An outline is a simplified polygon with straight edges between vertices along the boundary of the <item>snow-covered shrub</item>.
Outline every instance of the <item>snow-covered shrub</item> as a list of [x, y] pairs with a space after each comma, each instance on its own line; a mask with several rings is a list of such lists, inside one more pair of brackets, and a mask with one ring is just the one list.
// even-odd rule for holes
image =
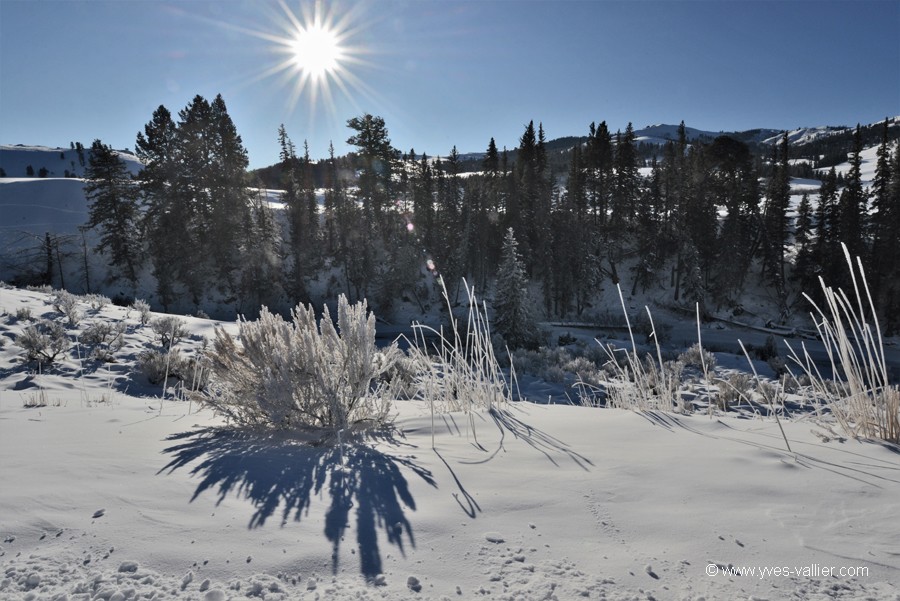
[[704, 368], [709, 371], [713, 370], [716, 364], [716, 360], [715, 356], [697, 343], [696, 343], [678, 356], [678, 361], [682, 363], [685, 367], [694, 367], [702, 370]]
[[212, 375], [212, 389], [197, 397], [215, 411], [237, 424], [280, 428], [307, 427], [341, 430], [349, 427], [382, 425], [389, 420], [389, 402], [382, 396], [379, 381], [391, 368], [399, 352], [395, 345], [382, 352], [375, 346], [375, 316], [367, 313], [366, 300], [350, 305], [342, 294], [338, 302], [337, 329], [333, 323], [327, 306], [318, 324], [312, 307], [299, 305], [291, 311], [292, 320], [288, 322], [264, 308], [256, 321], [240, 321], [240, 344], [222, 328], [217, 328], [212, 350], [208, 354]]
[[84, 343], [93, 346], [92, 355], [95, 359], [106, 362], [110, 362], [114, 360], [113, 353], [121, 349], [124, 343], [124, 335], [126, 328], [124, 322], [116, 322], [114, 325], [107, 322], [96, 322], [85, 328], [79, 339]]
[[752, 382], [752, 378], [749, 373], [741, 372], [733, 372], [725, 379], [720, 379], [718, 388], [717, 403], [720, 409], [727, 411], [736, 403], [742, 400], [747, 401], [751, 399]]
[[62, 324], [55, 321], [43, 320], [40, 322], [26, 327], [20, 335], [16, 337], [15, 344], [25, 350], [28, 360], [43, 363], [52, 363], [70, 348], [71, 343]]
[[92, 293], [84, 296], [84, 300], [88, 303], [92, 310], [96, 311], [100, 311], [107, 305], [111, 303], [110, 299], [105, 296], [100, 294]]
[[151, 384], [162, 384], [165, 379], [168, 372], [172, 356], [177, 360], [181, 357], [179, 349], [172, 349], [171, 353], [155, 350], [143, 351], [138, 357], [137, 365], [139, 370], [147, 379]]
[[150, 325], [161, 347], [167, 349], [176, 344], [183, 338], [187, 336], [187, 332], [183, 320], [171, 315], [167, 315], [153, 320]]
[[797, 352], [788, 345], [791, 359], [806, 373], [817, 396], [828, 399], [830, 411], [847, 435], [856, 438], [873, 438], [900, 444], [900, 386], [890, 383], [880, 327], [861, 261], [857, 258], [858, 275], [846, 246], [844, 252], [853, 282], [853, 297], [840, 289], [835, 290], [820, 280], [824, 298], [824, 307], [820, 308], [809, 296], [804, 295], [816, 310], [813, 320], [827, 352], [834, 375], [842, 374], [843, 382], [835, 389], [824, 379], [804, 346]]
[[19, 307], [16, 311], [15, 317], [17, 321], [31, 321], [33, 318], [31, 308], [26, 306], [27, 307]]
[[51, 298], [51, 303], [57, 312], [61, 313], [66, 316], [68, 322], [71, 327], [77, 326], [81, 318], [81, 314], [77, 307], [78, 303], [78, 297], [65, 290], [55, 290]]
[[130, 308], [138, 311], [141, 325], [146, 325], [150, 322], [151, 316], [151, 309], [149, 303], [142, 299], [137, 299], [131, 304]]
[[138, 369], [151, 384], [156, 385], [179, 381], [184, 388], [193, 391], [205, 390], [209, 380], [209, 367], [204, 360], [192, 357], [187, 357], [182, 354], [179, 349], [175, 348], [170, 351], [161, 351], [157, 349], [146, 350], [138, 356], [137, 365]]

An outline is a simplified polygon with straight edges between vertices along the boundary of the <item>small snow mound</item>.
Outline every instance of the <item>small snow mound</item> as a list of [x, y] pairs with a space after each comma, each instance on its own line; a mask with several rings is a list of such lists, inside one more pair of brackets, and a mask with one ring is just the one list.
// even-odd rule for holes
[[310, 577], [307, 582], [307, 589], [308, 591], [312, 591], [316, 589], [317, 587], [317, 582], [316, 578], [312, 577]]
[[412, 591], [417, 593], [422, 590], [422, 585], [418, 578], [414, 576], [410, 576], [407, 580], [407, 587]]
[[138, 563], [134, 561], [125, 561], [120, 564], [118, 568], [118, 572], [123, 573], [135, 573], [138, 569]]
[[501, 534], [497, 532], [487, 532], [484, 536], [487, 541], [492, 543], [499, 544], [505, 542], [505, 540]]
[[226, 601], [227, 597], [223, 591], [219, 589], [214, 589], [207, 592], [203, 597], [204, 601]]

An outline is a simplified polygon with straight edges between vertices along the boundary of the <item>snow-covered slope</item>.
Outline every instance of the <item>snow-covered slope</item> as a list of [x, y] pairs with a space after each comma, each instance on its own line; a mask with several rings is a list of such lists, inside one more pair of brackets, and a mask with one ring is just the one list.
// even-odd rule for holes
[[[27, 167], [31, 166], [36, 178], [41, 168], [47, 168], [49, 178], [64, 178], [66, 172], [75, 177], [83, 177], [90, 155], [90, 148], [85, 148], [83, 152], [84, 165], [81, 164], [81, 158], [75, 149], [65, 148], [53, 148], [41, 146], [28, 146], [20, 145], [0, 145], [0, 165], [8, 178], [27, 178]], [[138, 158], [132, 154], [124, 151], [117, 151], [131, 173], [136, 174], [141, 170], [141, 164]]]
[[[677, 141], [679, 125], [655, 124], [635, 131], [636, 141], [654, 144], [663, 144], [669, 141]], [[715, 132], [705, 131], [690, 127], [685, 127], [685, 134], [688, 141], [692, 141], [700, 139], [712, 140], [725, 132]]]
[[[40, 293], [0, 287], [0, 571], [0, 600], [261, 599], [379, 600], [772, 599], [900, 599], [898, 450], [892, 446], [834, 438], [807, 414], [782, 423], [794, 452], [787, 452], [775, 422], [751, 416], [660, 414], [521, 402], [471, 416], [454, 413], [431, 418], [428, 406], [398, 401], [396, 429], [342, 446], [309, 446], [297, 436], [225, 428], [219, 418], [186, 402], [165, 398], [134, 368], [139, 353], [158, 345], [134, 312], [111, 306], [95, 311], [82, 304], [85, 315], [73, 335], [96, 321], [124, 321], [127, 336], [113, 363], [94, 363], [74, 348], [56, 367], [40, 371], [23, 363], [14, 339], [29, 322], [15, 314], [58, 316]], [[187, 319], [192, 334], [210, 336], [212, 321]], [[202, 344], [194, 337], [178, 344], [182, 353], [192, 355]]]

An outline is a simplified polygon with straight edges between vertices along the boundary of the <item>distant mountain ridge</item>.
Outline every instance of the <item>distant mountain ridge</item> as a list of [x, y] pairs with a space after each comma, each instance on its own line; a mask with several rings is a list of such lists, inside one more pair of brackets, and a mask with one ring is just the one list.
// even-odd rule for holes
[[[768, 128], [760, 128], [741, 131], [710, 131], [684, 126], [687, 142], [702, 141], [709, 142], [720, 136], [728, 136], [750, 145], [757, 144], [772, 145], [779, 142], [785, 130]], [[856, 126], [818, 126], [798, 128], [787, 132], [790, 143], [796, 147], [819, 142], [829, 137], [852, 134]], [[670, 141], [677, 141], [679, 125], [667, 124], [655, 124], [634, 130], [636, 143], [663, 145]], [[547, 151], [568, 150], [576, 144], [583, 144], [588, 140], [588, 136], [566, 136], [549, 140], [546, 144]], [[485, 156], [485, 152], [469, 152], [459, 156], [464, 161], [482, 160]], [[900, 116], [888, 118], [891, 129], [900, 128]], [[880, 127], [885, 121], [880, 121], [862, 126], [866, 128]]]

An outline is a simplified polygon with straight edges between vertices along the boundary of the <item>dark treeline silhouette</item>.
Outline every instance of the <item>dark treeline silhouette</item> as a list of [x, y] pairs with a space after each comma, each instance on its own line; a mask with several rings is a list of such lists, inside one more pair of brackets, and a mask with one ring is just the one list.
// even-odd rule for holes
[[[800, 291], [816, 296], [819, 276], [832, 285], [852, 286], [844, 274], [841, 243], [862, 260], [888, 330], [897, 330], [900, 311], [900, 151], [891, 122], [853, 130], [847, 155], [851, 168], [840, 177], [833, 168], [823, 172], [819, 205], [791, 193], [790, 178], [797, 175], [797, 159], [809, 153], [793, 150], [786, 132], [775, 145], [755, 145], [728, 135], [688, 141], [683, 122], [676, 137], [661, 146], [637, 143], [632, 126], [612, 133], [605, 122], [589, 125], [587, 137], [567, 138], [568, 148], [548, 143], [542, 124], [527, 123], [515, 151], [499, 150], [491, 138], [476, 170], [453, 149], [445, 158], [394, 149], [383, 118], [367, 114], [348, 120], [350, 155], [311, 160], [305, 142], [300, 152], [282, 125], [278, 133], [280, 164], [248, 175], [247, 156], [220, 95], [211, 104], [198, 95], [175, 119], [162, 105], [137, 137], [137, 153], [146, 165], [136, 180], [141, 212], [127, 212], [139, 228], [103, 213], [117, 206], [103, 186], [120, 186], [121, 172], [95, 165], [92, 152], [92, 225], [106, 230], [105, 243], [122, 278], [134, 282], [141, 259], [155, 278], [156, 300], [163, 308], [207, 305], [210, 301], [252, 315], [262, 304], [284, 312], [298, 302], [322, 302], [345, 292], [351, 301], [365, 297], [387, 319], [400, 301], [425, 311], [441, 300], [436, 274], [442, 275], [456, 301], [463, 276], [491, 299], [497, 282], [525, 280], [536, 312], [551, 318], [588, 318], [604, 309], [596, 304], [601, 287], [620, 283], [631, 295], [646, 292], [706, 311], [738, 309], [747, 287], [763, 285], [772, 293], [774, 321], [808, 310]], [[864, 189], [860, 171], [861, 153], [868, 139], [878, 145], [876, 181]], [[273, 210], [263, 194], [268, 186], [282, 190], [283, 211]], [[501, 261], [505, 242], [516, 249], [520, 262]], [[502, 273], [514, 262], [519, 274]], [[131, 194], [118, 195], [131, 204]]]

